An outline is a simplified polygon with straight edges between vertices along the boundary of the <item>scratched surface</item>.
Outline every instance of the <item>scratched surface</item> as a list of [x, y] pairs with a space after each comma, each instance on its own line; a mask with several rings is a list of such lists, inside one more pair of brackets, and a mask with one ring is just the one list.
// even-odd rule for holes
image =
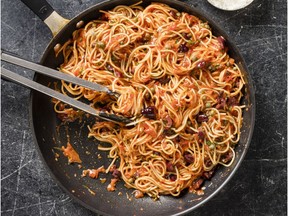
[[[287, 54], [287, 2], [283, 0], [256, 0], [247, 8], [233, 12], [225, 12], [214, 8], [204, 0], [193, 0], [193, 4], [198, 6], [222, 26], [235, 41], [243, 55], [253, 78], [256, 90], [256, 103], [257, 109], [255, 130], [250, 148], [246, 157], [238, 171], [229, 183], [213, 198], [203, 206], [195, 210], [191, 215], [287, 215], [287, 64], [286, 60]], [[94, 215], [93, 213], [77, 204], [62, 191], [46, 172], [33, 143], [33, 139], [29, 125], [28, 107], [29, 103], [29, 90], [2, 80], [1, 85], [1, 205], [1, 215], [5, 216], [16, 215]], [[1, 40], [2, 49], [13, 52], [30, 60], [39, 61], [43, 52], [51, 37], [49, 30], [37, 17], [18, 0], [1, 1]], [[64, 17], [71, 18], [98, 1], [88, 0], [49, 0], [53, 7]], [[27, 70], [20, 70], [16, 67], [6, 66], [31, 79], [34, 75]]]

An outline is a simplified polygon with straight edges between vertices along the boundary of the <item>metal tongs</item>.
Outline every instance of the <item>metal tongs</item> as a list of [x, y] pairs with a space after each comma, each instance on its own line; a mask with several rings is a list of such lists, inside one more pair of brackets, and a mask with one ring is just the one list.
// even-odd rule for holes
[[[38, 91], [51, 97], [59, 100], [85, 112], [98, 117], [104, 120], [110, 121], [118, 123], [122, 123], [127, 124], [132, 122], [130, 119], [125, 117], [107, 113], [103, 111], [99, 111], [84, 103], [65, 95], [58, 92], [57, 91], [43, 85], [32, 80], [28, 79], [5, 68], [1, 66], [1, 78], [5, 79], [32, 89]], [[8, 54], [1, 51], [1, 61], [3, 61], [26, 68], [50, 77], [65, 81], [97, 91], [106, 93], [115, 97], [119, 96], [118, 93], [114, 92], [110, 90], [106, 87], [80, 78], [71, 76], [41, 65], [20, 58], [13, 55]]]

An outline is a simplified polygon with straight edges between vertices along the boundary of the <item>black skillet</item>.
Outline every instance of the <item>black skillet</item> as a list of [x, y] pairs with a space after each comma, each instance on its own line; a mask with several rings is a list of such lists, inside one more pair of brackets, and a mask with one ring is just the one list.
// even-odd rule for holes
[[[37, 147], [48, 172], [53, 176], [55, 180], [68, 194], [85, 207], [100, 214], [109, 215], [178, 215], [187, 213], [206, 202], [218, 192], [231, 178], [241, 163], [247, 151], [252, 135], [255, 117], [255, 104], [254, 91], [251, 78], [248, 72], [243, 59], [237, 48], [225, 32], [206, 15], [201, 12], [196, 8], [179, 1], [171, 0], [158, 0], [158, 2], [165, 3], [176, 9], [192, 14], [208, 22], [212, 28], [214, 35], [223, 35], [226, 39], [229, 50], [229, 54], [234, 58], [241, 68], [244, 73], [246, 82], [245, 95], [243, 101], [247, 106], [243, 116], [243, 126], [241, 130], [241, 139], [236, 149], [236, 160], [230, 168], [226, 168], [222, 167], [218, 169], [211, 181], [205, 183], [205, 194], [200, 196], [184, 192], [180, 197], [176, 198], [169, 196], [162, 196], [159, 201], [154, 201], [148, 197], [141, 199], [136, 199], [131, 195], [132, 191], [124, 187], [123, 183], [118, 184], [116, 192], [108, 192], [106, 188], [109, 181], [109, 176], [100, 175], [100, 178], [107, 178], [106, 184], [101, 183], [99, 179], [81, 178], [82, 168], [96, 168], [102, 165], [107, 166], [110, 161], [107, 157], [107, 153], [96, 150], [98, 143], [94, 140], [87, 138], [88, 131], [86, 125], [93, 124], [93, 120], [89, 119], [84, 119], [80, 122], [71, 123], [67, 126], [59, 126], [60, 122], [53, 110], [53, 105], [50, 98], [40, 93], [32, 91], [30, 105], [30, 117], [31, 125]], [[132, 4], [138, 2], [138, 0], [113, 0], [105, 1], [86, 10], [74, 18], [69, 22], [57, 14], [47, 2], [43, 0], [21, 0], [30, 8], [49, 26], [53, 33], [54, 37], [46, 49], [40, 63], [51, 68], [57, 68], [63, 60], [62, 56], [55, 57], [54, 46], [59, 43], [62, 44], [70, 38], [80, 20], [86, 23], [91, 20], [96, 19], [100, 16], [99, 10], [108, 10], [120, 4]], [[68, 165], [67, 160], [58, 149], [66, 145], [69, 140], [79, 154], [83, 162], [81, 170], [76, 164]], [[35, 75], [34, 80], [46, 86], [56, 81], [52, 79], [41, 75]], [[143, 6], [150, 4], [152, 0], [144, 0]], [[56, 158], [57, 153], [61, 156]]]

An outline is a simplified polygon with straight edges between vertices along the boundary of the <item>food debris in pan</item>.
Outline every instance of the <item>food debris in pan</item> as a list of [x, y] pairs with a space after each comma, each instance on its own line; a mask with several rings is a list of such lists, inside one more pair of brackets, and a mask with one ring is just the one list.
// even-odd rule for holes
[[97, 179], [99, 175], [100, 171], [101, 173], [105, 173], [106, 170], [105, 170], [104, 166], [102, 166], [96, 169], [89, 169], [83, 170], [82, 175], [80, 176], [84, 177], [88, 175], [90, 178]]
[[74, 149], [70, 143], [68, 142], [66, 147], [66, 149], [63, 145], [61, 149], [63, 151], [63, 155], [68, 158], [68, 164], [75, 163], [82, 163], [82, 161], [79, 156], [79, 155]]

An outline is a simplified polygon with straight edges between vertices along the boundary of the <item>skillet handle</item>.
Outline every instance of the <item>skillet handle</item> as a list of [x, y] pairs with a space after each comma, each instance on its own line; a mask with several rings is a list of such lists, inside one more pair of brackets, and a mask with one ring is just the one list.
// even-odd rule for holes
[[32, 10], [49, 28], [54, 36], [69, 22], [69, 20], [64, 18], [57, 13], [46, 0], [21, 0], [24, 4]]

